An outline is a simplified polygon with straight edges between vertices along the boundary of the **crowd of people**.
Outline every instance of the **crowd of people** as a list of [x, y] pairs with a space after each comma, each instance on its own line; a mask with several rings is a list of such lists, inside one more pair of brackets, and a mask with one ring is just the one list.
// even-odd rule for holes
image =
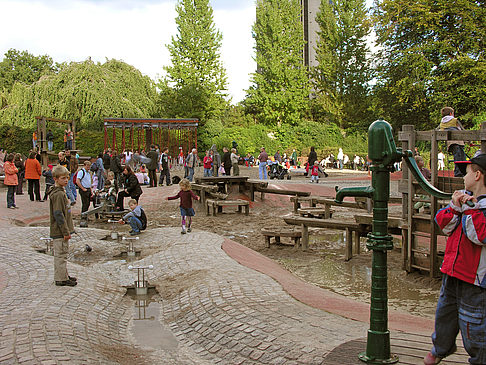
[[[277, 150], [273, 156], [268, 155], [265, 148], [261, 148], [260, 153], [256, 158], [250, 153], [243, 157], [237, 152], [238, 144], [234, 141], [231, 148], [223, 146], [221, 155], [213, 144], [201, 160], [195, 147], [185, 154], [181, 146], [177, 157], [171, 157], [167, 147], [161, 148], [157, 145], [151, 145], [148, 153], [144, 150], [136, 151], [126, 150], [120, 153], [109, 148], [79, 165], [79, 154], [72, 154], [69, 148], [58, 153], [57, 164], [66, 168], [70, 175], [65, 191], [71, 205], [75, 205], [79, 194], [83, 212], [88, 210], [91, 202], [97, 203], [97, 195], [107, 187], [114, 187], [118, 196], [116, 208], [123, 210], [123, 198], [128, 197], [137, 200], [142, 193], [141, 184], [151, 187], [172, 185], [171, 169], [180, 170], [181, 176], [177, 179], [186, 178], [189, 182], [193, 181], [196, 168], [202, 165], [204, 177], [239, 176], [241, 166], [251, 167], [258, 166], [260, 179], [267, 179], [269, 167], [273, 164], [278, 164], [287, 169], [300, 166], [295, 148], [289, 156]], [[5, 176], [4, 184], [8, 187], [7, 207], [16, 210], [15, 195], [23, 195], [23, 184], [26, 179], [30, 200], [42, 202], [48, 199], [48, 190], [54, 186], [52, 175], [53, 164], [42, 170], [41, 165], [41, 156], [36, 145], [26, 158], [18, 153], [8, 153], [0, 149], [0, 170], [4, 170]], [[305, 166], [311, 177], [313, 173], [326, 174], [323, 169], [331, 167], [342, 168], [350, 162], [346, 154], [341, 157], [342, 149], [340, 149], [337, 160], [332, 154], [318, 162], [316, 151], [313, 146]], [[352, 167], [356, 169], [366, 166], [362, 158], [355, 156]], [[65, 146], [69, 147], [72, 137], [67, 129], [65, 135]], [[40, 182], [41, 177], [45, 178], [45, 191], [41, 195]], [[320, 168], [312, 172], [315, 161]], [[33, 136], [33, 142], [37, 141]]]

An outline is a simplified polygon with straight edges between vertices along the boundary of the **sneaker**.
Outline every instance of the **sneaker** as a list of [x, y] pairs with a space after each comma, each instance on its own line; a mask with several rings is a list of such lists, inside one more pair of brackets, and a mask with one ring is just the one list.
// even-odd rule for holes
[[134, 231], [130, 233], [131, 236], [135, 236], [139, 234], [139, 232], [136, 232]]
[[429, 352], [424, 359], [424, 365], [432, 365], [439, 364], [441, 361], [443, 359], [435, 356], [430, 352]]
[[15, 205], [13, 206], [15, 209], [19, 209], [19, 207]]
[[67, 280], [65, 281], [56, 281], [55, 284], [57, 286], [69, 286], [73, 287], [77, 285], [77, 281]]
[[186, 230], [184, 229], [182, 229], [181, 232], [181, 234], [186, 234]]
[[188, 233], [192, 232], [192, 229], [189, 227], [187, 230]]
[[11, 206], [6, 208], [10, 209], [15, 209], [15, 207], [13, 206]]

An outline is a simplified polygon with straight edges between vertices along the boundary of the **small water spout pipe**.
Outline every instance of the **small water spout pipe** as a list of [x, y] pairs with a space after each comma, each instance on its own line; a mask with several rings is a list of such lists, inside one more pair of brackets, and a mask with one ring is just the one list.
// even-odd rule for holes
[[374, 188], [370, 186], [364, 187], [353, 187], [343, 188], [339, 189], [336, 185], [335, 190], [336, 188], [336, 193], [335, 202], [339, 204], [341, 204], [343, 201], [345, 197], [361, 197], [372, 198], [374, 193]]

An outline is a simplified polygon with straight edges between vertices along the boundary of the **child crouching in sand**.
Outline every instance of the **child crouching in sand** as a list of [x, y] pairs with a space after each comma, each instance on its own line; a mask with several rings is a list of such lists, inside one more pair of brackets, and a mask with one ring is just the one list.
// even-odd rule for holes
[[187, 228], [187, 232], [191, 232], [191, 228], [192, 218], [195, 214], [194, 210], [192, 207], [192, 199], [199, 200], [200, 198], [193, 193], [191, 189], [191, 185], [188, 179], [184, 178], [178, 183], [181, 189], [177, 195], [171, 197], [167, 197], [167, 200], [174, 200], [180, 198], [180, 203], [181, 221], [182, 227], [181, 234], [186, 234], [186, 216], [188, 217]]

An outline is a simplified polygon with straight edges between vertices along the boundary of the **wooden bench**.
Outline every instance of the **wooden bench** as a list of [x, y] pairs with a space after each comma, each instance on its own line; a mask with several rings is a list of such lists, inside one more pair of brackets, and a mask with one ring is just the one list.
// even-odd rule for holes
[[353, 255], [353, 240], [355, 243], [354, 251], [359, 255], [360, 249], [360, 237], [366, 236], [370, 229], [369, 225], [362, 225], [352, 222], [346, 222], [313, 218], [293, 217], [287, 217], [283, 220], [290, 225], [300, 225], [302, 228], [302, 249], [306, 250], [308, 248], [309, 236], [308, 228], [310, 227], [334, 229], [341, 230], [345, 230], [346, 234], [346, 239], [345, 260], [347, 261], [351, 259]]
[[234, 200], [216, 200], [208, 199], [206, 202], [206, 215], [210, 215], [210, 212], [212, 212], [212, 215], [215, 216], [219, 213], [223, 213], [223, 206], [237, 206], [237, 213], [242, 213], [243, 206], [245, 209], [245, 215], [249, 215], [249, 202], [245, 200], [240, 199]]
[[[389, 233], [395, 235], [402, 235], [402, 228], [406, 225], [404, 220], [400, 217], [392, 216], [388, 216], [388, 223], [387, 225]], [[358, 214], [354, 216], [355, 220], [358, 224], [372, 226], [373, 214]]]
[[311, 195], [311, 193], [310, 192], [306, 192], [294, 190], [286, 189], [268, 188], [263, 188], [256, 186], [256, 190], [262, 193], [262, 201], [264, 198], [264, 194], [267, 193], [285, 195], [290, 195], [302, 197], [306, 197]]
[[271, 238], [274, 237], [275, 239], [275, 243], [281, 243], [280, 237], [291, 237], [294, 242], [294, 248], [298, 248], [300, 244], [300, 240], [302, 236], [302, 232], [296, 229], [292, 228], [287, 228], [262, 228], [261, 232], [264, 237], [267, 249], [269, 248], [271, 243]]
[[297, 214], [299, 209], [301, 208], [301, 203], [305, 202], [309, 203], [309, 207], [316, 207], [317, 203], [317, 196], [313, 196], [312, 195], [308, 196], [294, 196], [290, 197], [290, 201], [293, 202], [294, 208], [294, 213]]
[[[311, 207], [307, 208], [302, 208], [298, 209], [298, 213], [301, 217], [316, 218], [321, 218], [321, 219], [325, 217], [325, 210], [324, 208], [314, 207]], [[332, 210], [331, 212], [331, 218], [332, 216]]]
[[201, 199], [200, 198], [200, 202], [204, 207], [206, 204], [206, 199], [207, 195], [212, 195], [209, 193], [217, 193], [218, 191], [218, 186], [216, 185], [211, 185], [199, 184], [191, 183], [191, 190], [193, 190]]
[[351, 202], [353, 201], [344, 201], [341, 203], [337, 203], [334, 199], [322, 198], [318, 198], [320, 199], [316, 199], [317, 203], [322, 204], [324, 205], [325, 213], [325, 218], [327, 219], [331, 217], [331, 207], [334, 206], [338, 206], [347, 208], [360, 209], [365, 209], [369, 212], [371, 212], [372, 207], [365, 202], [357, 201]]
[[[244, 186], [245, 189], [250, 191], [250, 199], [251, 201], [255, 201], [255, 191], [259, 191], [256, 189], [260, 189], [267, 188], [268, 186], [268, 182], [260, 180], [252, 179], [247, 179], [249, 180], [245, 181]], [[263, 199], [263, 194], [261, 198]]]

